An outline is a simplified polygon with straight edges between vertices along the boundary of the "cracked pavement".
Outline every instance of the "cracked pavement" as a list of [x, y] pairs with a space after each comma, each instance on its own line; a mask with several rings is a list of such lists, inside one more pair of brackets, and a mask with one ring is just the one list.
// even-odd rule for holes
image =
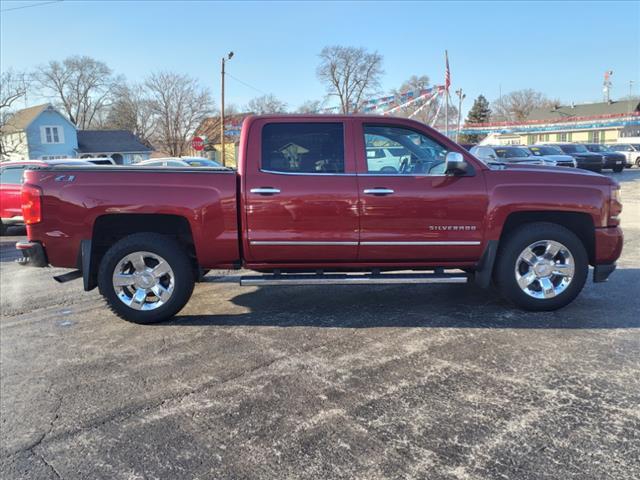
[[623, 186], [625, 247], [618, 269], [607, 284], [594, 285], [590, 279], [581, 296], [567, 308], [553, 313], [527, 313], [512, 309], [492, 292], [459, 285], [407, 286], [239, 287], [223, 272], [212, 272], [196, 289], [191, 302], [175, 320], [154, 326], [133, 325], [116, 318], [104, 306], [97, 292], [83, 293], [79, 281], [58, 285], [50, 278], [63, 270], [22, 268], [13, 264], [15, 236], [2, 238], [0, 257], [1, 304], [0, 339], [0, 477], [4, 479], [242, 479], [302, 478], [483, 480], [488, 479], [640, 479], [640, 255], [640, 170], [635, 169], [615, 176]]

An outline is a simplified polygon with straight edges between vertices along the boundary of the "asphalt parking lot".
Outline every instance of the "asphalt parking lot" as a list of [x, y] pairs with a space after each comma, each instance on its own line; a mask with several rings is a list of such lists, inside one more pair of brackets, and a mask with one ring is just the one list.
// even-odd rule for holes
[[2, 240], [0, 253], [1, 301], [1, 428], [0, 475], [3, 479], [179, 479], [391, 478], [404, 479], [640, 479], [640, 170], [635, 168], [613, 176], [623, 185], [625, 248], [617, 270], [606, 285], [589, 283], [579, 298], [567, 308], [554, 313], [526, 313], [509, 308], [496, 294], [470, 286], [239, 287], [221, 272], [214, 272], [199, 286], [187, 308], [173, 321], [153, 326], [132, 325], [114, 317], [104, 306], [97, 292], [84, 293], [79, 282], [58, 285], [50, 278], [59, 270], [23, 268], [14, 264], [13, 244], [22, 232], [15, 228]]

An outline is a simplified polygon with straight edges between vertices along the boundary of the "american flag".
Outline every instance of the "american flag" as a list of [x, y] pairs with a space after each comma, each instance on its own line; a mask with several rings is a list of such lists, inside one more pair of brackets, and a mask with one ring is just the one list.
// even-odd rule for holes
[[445, 49], [445, 60], [446, 64], [445, 75], [445, 90], [449, 91], [448, 90], [451, 84], [451, 80], [449, 64], [448, 57], [448, 53]]

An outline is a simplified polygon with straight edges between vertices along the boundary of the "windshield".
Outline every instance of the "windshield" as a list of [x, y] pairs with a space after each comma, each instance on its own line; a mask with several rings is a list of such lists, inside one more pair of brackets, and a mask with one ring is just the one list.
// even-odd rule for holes
[[562, 155], [563, 153], [561, 149], [557, 147], [553, 146], [536, 146], [528, 148], [535, 156], [552, 155]]
[[595, 144], [587, 147], [589, 151], [596, 152], [609, 152], [610, 150], [609, 148], [603, 145]]
[[496, 155], [500, 158], [508, 158], [527, 157], [532, 155], [528, 151], [522, 148], [516, 148], [513, 147], [509, 148], [495, 148]]
[[560, 147], [564, 152], [569, 153], [587, 153], [589, 152], [585, 146], [584, 145], [572, 144], [567, 144], [569, 145], [564, 145]]

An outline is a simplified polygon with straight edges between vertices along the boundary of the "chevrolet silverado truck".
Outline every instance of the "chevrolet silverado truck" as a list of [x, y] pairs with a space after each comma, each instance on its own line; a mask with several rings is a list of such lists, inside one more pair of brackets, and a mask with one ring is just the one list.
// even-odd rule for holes
[[[241, 285], [411, 284], [475, 282], [485, 288], [496, 288], [512, 303], [527, 310], [554, 310], [569, 304], [582, 290], [592, 264], [594, 282], [604, 282], [613, 271], [624, 241], [618, 218], [622, 209], [618, 184], [605, 176], [571, 168], [499, 164], [487, 165], [433, 129], [409, 119], [368, 116], [279, 116], [248, 116], [241, 130], [238, 170], [223, 168], [75, 167], [61, 166], [33, 167], [25, 172], [21, 195], [29, 241], [17, 243], [24, 264], [74, 269], [55, 278], [60, 282], [82, 277], [85, 291], [98, 287], [112, 311], [126, 320], [144, 324], [164, 320], [177, 314], [189, 300], [195, 285], [209, 269], [246, 269], [254, 271], [239, 277]], [[400, 148], [408, 152], [393, 170], [376, 164], [374, 152], [381, 148]]]

